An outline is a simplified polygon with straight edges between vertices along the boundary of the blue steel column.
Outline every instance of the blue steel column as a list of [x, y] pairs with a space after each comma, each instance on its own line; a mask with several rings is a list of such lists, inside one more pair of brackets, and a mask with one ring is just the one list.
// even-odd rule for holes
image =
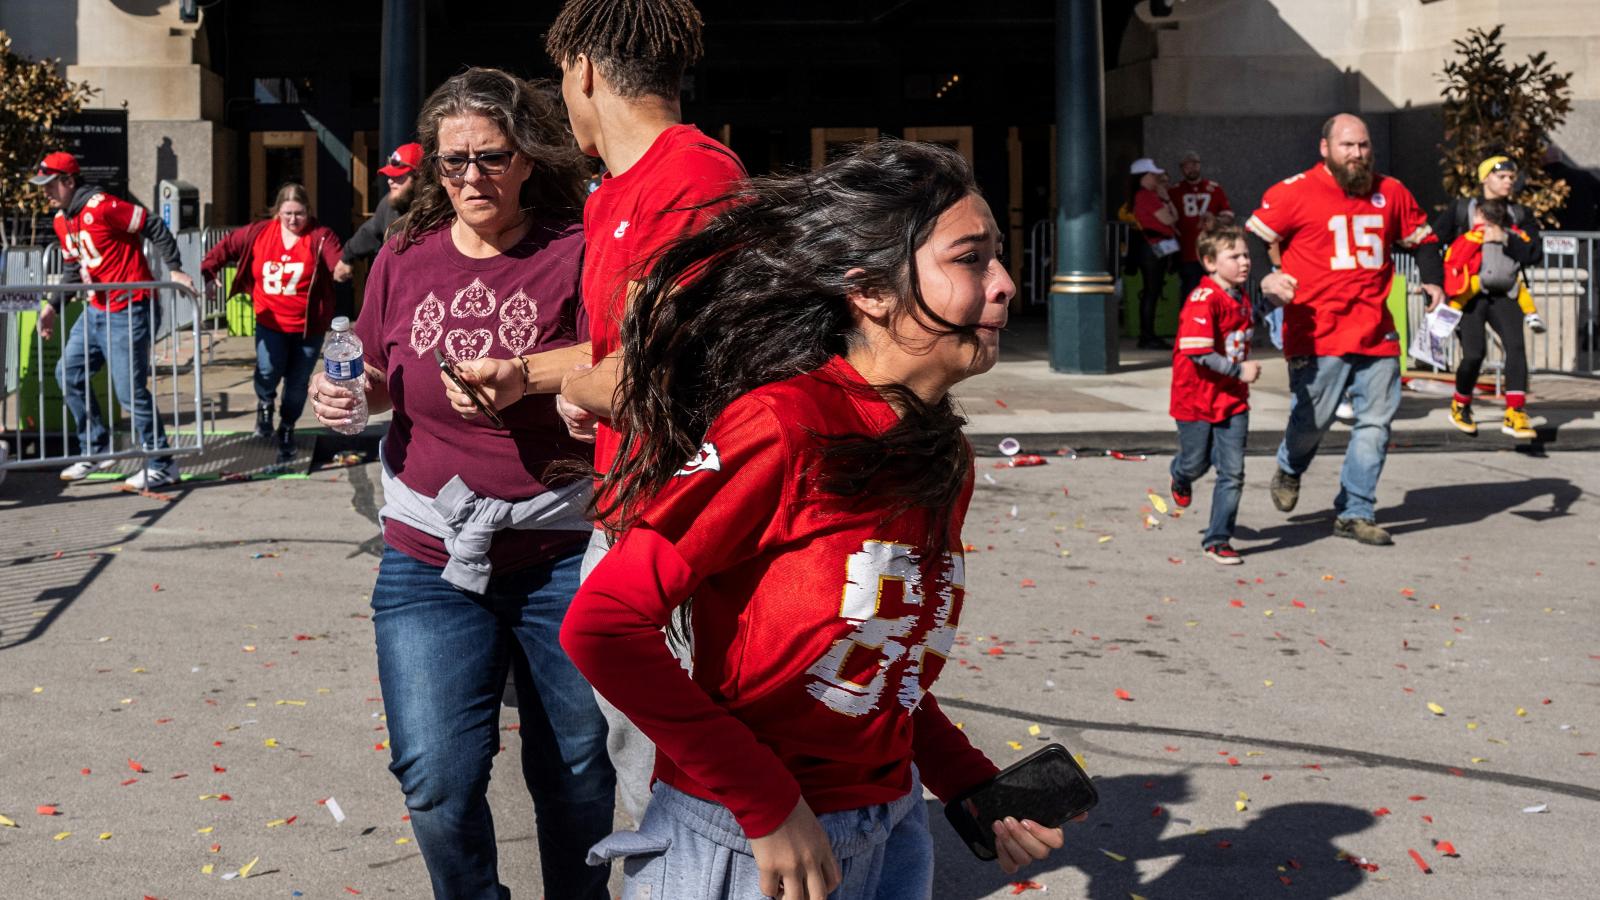
[[1050, 288], [1049, 325], [1051, 369], [1066, 373], [1107, 373], [1117, 366], [1116, 319], [1113, 280], [1107, 268], [1104, 186], [1104, 86], [1100, 0], [1057, 0], [1056, 122], [1057, 192], [1055, 271]]
[[380, 153], [387, 154], [402, 144], [414, 141], [415, 123], [421, 104], [423, 61], [422, 28], [424, 13], [424, 0], [383, 0], [380, 100]]

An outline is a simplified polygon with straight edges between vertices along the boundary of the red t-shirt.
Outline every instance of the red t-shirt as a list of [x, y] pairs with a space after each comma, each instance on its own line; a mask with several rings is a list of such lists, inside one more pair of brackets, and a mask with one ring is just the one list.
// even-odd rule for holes
[[[736, 155], [691, 125], [675, 125], [660, 134], [645, 155], [620, 175], [606, 174], [584, 207], [584, 224], [586, 235], [583, 298], [590, 322], [594, 362], [619, 350], [628, 283], [641, 279], [653, 254], [672, 239], [701, 227], [717, 209], [695, 207], [728, 194], [746, 174]], [[596, 472], [608, 472], [620, 439], [607, 420], [597, 425], [594, 449]]]
[[255, 269], [251, 295], [258, 324], [279, 332], [298, 335], [304, 333], [310, 284], [315, 274], [316, 264], [309, 235], [301, 235], [292, 247], [285, 248], [282, 236], [282, 227], [276, 223], [269, 223], [256, 238], [252, 252], [252, 259]]
[[[881, 433], [897, 421], [896, 414], [846, 361], [836, 358], [814, 372], [758, 389], [732, 403], [709, 428], [702, 446], [583, 584], [567, 616], [562, 643], [589, 680], [657, 745], [656, 778], [695, 796], [728, 806], [750, 838], [772, 832], [802, 796], [817, 814], [889, 802], [910, 790], [913, 761], [930, 789], [946, 800], [997, 771], [940, 711], [929, 692], [951, 650], [965, 597], [960, 528], [971, 493], [971, 474], [949, 521], [934, 522], [919, 508], [885, 521], [883, 505], [827, 494], [817, 482], [823, 434]], [[692, 675], [681, 670], [661, 640], [660, 629], [691, 592], [695, 658]], [[922, 550], [930, 524], [948, 528], [950, 549], [938, 556]]]
[[1178, 421], [1203, 421], [1217, 423], [1248, 410], [1248, 385], [1240, 379], [1227, 376], [1197, 364], [1192, 358], [1216, 352], [1232, 363], [1242, 363], [1248, 358], [1253, 331], [1250, 301], [1246, 296], [1231, 294], [1209, 275], [1203, 277], [1180, 310], [1172, 367], [1170, 414]]
[[1206, 215], [1214, 216], [1231, 210], [1228, 198], [1220, 184], [1207, 178], [1194, 182], [1182, 180], [1168, 191], [1179, 214], [1178, 225], [1181, 259], [1188, 262], [1199, 262], [1196, 244]]
[[[509, 430], [494, 429], [482, 415], [465, 420], [449, 405], [432, 350], [438, 346], [448, 359], [508, 358], [581, 343], [589, 325], [578, 296], [584, 237], [579, 225], [535, 225], [519, 244], [500, 256], [475, 260], [457, 250], [446, 226], [424, 236], [421, 242], [395, 254], [392, 241], [378, 253], [368, 277], [364, 305], [354, 330], [362, 342], [365, 363], [384, 372], [395, 410], [382, 446], [385, 462], [405, 485], [432, 497], [457, 473], [476, 494], [510, 501], [524, 500], [544, 492], [548, 464], [560, 460], [588, 460], [588, 446], [569, 437], [550, 395], [531, 395], [500, 411]], [[497, 574], [546, 561], [584, 542], [589, 533], [505, 529], [494, 536], [488, 557]], [[449, 558], [442, 541], [393, 520], [385, 520], [384, 537], [388, 544], [430, 565], [444, 566]]]
[[[144, 254], [142, 231], [149, 211], [138, 204], [107, 193], [95, 193], [75, 215], [69, 217], [65, 210], [58, 210], [53, 219], [53, 226], [62, 247], [64, 260], [78, 263], [84, 283], [148, 282], [155, 280]], [[102, 292], [89, 292], [89, 302], [96, 308], [115, 312], [124, 310], [131, 302], [141, 302], [148, 298], [148, 291], [115, 291], [108, 301]]]
[[1294, 301], [1285, 308], [1283, 326], [1285, 356], [1358, 354], [1389, 357], [1399, 355], [1398, 334], [1386, 304], [1394, 271], [1389, 247], [1396, 245], [1406, 249], [1437, 241], [1423, 212], [1410, 192], [1397, 179], [1378, 175], [1372, 194], [1359, 197], [1348, 196], [1322, 163], [1270, 187], [1246, 226], [1266, 242], [1281, 242], [1283, 270], [1298, 280]]
[[1153, 243], [1165, 238], [1174, 237], [1176, 233], [1173, 227], [1165, 224], [1156, 219], [1155, 214], [1166, 206], [1166, 202], [1153, 190], [1139, 189], [1135, 196], [1132, 211], [1137, 223], [1147, 240]]

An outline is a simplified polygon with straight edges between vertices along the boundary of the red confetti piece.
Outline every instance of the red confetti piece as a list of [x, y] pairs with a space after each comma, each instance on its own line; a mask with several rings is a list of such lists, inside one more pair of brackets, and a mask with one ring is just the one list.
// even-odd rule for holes
[[87, 776], [91, 774], [91, 769], [86, 767], [81, 769], [80, 770], [80, 775]]
[[1426, 823], [1432, 824], [1434, 820], [1431, 815], [1422, 815], [1421, 817]]
[[1287, 886], [1292, 884], [1292, 881], [1290, 877], [1286, 875], [1279, 875], [1278, 878], [1282, 884]]
[[221, 802], [230, 802], [233, 798], [228, 794], [224, 793], [219, 795], [216, 799]]
[[1231, 841], [1226, 840], [1218, 841], [1216, 846], [1220, 849], [1228, 849], [1233, 846]]
[[1411, 588], [1404, 588], [1400, 590], [1401, 595], [1408, 597], [1415, 597], [1415, 590]]
[[1299, 870], [1303, 867], [1298, 860], [1292, 858], [1287, 860], [1287, 864], [1291, 869]]
[[155, 720], [155, 724], [162, 725], [170, 723], [174, 720], [169, 717], [165, 718], [159, 718]]
[[1437, 841], [1435, 844], [1435, 850], [1442, 855], [1452, 857], [1458, 857], [1459, 855], [1456, 849], [1450, 841]]
[[1464, 771], [1458, 768], [1450, 767], [1446, 770], [1452, 775], [1458, 777], [1464, 777]]
[[347, 886], [343, 889], [348, 893], [355, 895], [360, 895], [361, 891], [357, 890], [352, 887]]
[[1261, 780], [1268, 781], [1272, 780], [1273, 776], [1270, 774], [1264, 774]]
[[284, 825], [291, 825], [297, 820], [298, 816], [296, 815], [292, 815], [285, 820]]
[[988, 655], [999, 656], [1004, 654], [1005, 652], [1004, 648], [999, 646], [992, 646], [986, 651]]
[[1320, 771], [1322, 770], [1322, 766], [1319, 764], [1309, 764], [1301, 766], [1302, 768]]
[[1304, 609], [1308, 606], [1302, 601], [1296, 599], [1291, 601], [1291, 605], [1297, 608]]
[[139, 779], [135, 777], [131, 777], [121, 782], [121, 786], [127, 786], [137, 782]]
[[1418, 867], [1424, 874], [1432, 874], [1432, 870], [1418, 852], [1413, 849], [1408, 849], [1408, 854]]
[[374, 745], [373, 749], [376, 751], [382, 751], [387, 749], [381, 742]]
[[1020, 581], [1020, 587], [1025, 588], [1032, 588], [1036, 587], [1035, 579], [1025, 578]]
[[188, 773], [177, 773], [172, 775], [170, 780], [178, 780], [183, 779], [188, 777]]
[[1019, 881], [1008, 884], [1012, 889], [1010, 893], [1013, 895], [1017, 895], [1029, 890], [1038, 890], [1043, 891], [1048, 889], [1044, 885], [1033, 881]]
[[1237, 758], [1229, 756], [1226, 761], [1229, 766], [1236, 767], [1241, 765], [1240, 761]]
[[160, 584], [156, 582], [152, 587], [153, 592], [160, 592], [162, 589]]
[[127, 762], [129, 769], [137, 773], [147, 773], [148, 770], [140, 763], [130, 758]]
[[36, 814], [43, 816], [57, 816], [59, 813], [57, 806], [52, 804], [46, 804], [36, 806]]
[[1409, 801], [1414, 802], [1418, 802], [1428, 799], [1423, 795], [1410, 795], [1408, 798]]
[[1159, 818], [1163, 814], [1164, 810], [1162, 806], [1156, 804], [1151, 813], [1152, 818]]
[[1234, 608], [1244, 608], [1246, 604], [1242, 600], [1238, 599], [1230, 599], [1230, 606]]
[[1175, 746], [1164, 746], [1163, 748], [1165, 752], [1178, 752], [1180, 748]]
[[212, 767], [214, 773], [224, 773], [228, 770], [226, 768], [216, 764], [213, 764]]
[[1114, 690], [1114, 696], [1119, 700], [1132, 702], [1134, 698], [1124, 689], [1119, 688]]
[[1386, 816], [1391, 814], [1391, 810], [1386, 807], [1380, 807], [1373, 811], [1373, 816]]
[[1551, 705], [1553, 701], [1549, 698], [1546, 698], [1541, 701], [1541, 705]]

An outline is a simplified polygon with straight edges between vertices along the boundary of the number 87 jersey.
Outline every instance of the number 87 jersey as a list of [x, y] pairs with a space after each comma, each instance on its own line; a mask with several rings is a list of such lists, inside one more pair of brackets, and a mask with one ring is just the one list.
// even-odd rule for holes
[[1284, 350], [1286, 357], [1354, 355], [1399, 356], [1398, 334], [1386, 304], [1393, 275], [1392, 248], [1411, 249], [1437, 240], [1413, 195], [1395, 178], [1376, 174], [1371, 193], [1352, 197], [1342, 189], [1322, 162], [1269, 188], [1246, 227], [1267, 242], [1281, 245], [1283, 269], [1298, 281], [1294, 301], [1284, 312]]

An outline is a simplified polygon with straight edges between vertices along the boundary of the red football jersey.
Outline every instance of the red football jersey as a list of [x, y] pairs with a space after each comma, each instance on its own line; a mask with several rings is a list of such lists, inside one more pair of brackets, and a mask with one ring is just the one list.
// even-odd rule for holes
[[305, 331], [310, 282], [315, 274], [316, 264], [309, 236], [304, 234], [289, 248], [284, 247], [281, 226], [274, 223], [267, 226], [256, 239], [252, 255], [256, 270], [251, 294], [258, 323], [278, 332], [299, 335]]
[[[95, 193], [73, 217], [64, 210], [58, 210], [52, 222], [66, 261], [78, 263], [84, 284], [153, 281], [153, 276], [143, 251], [142, 231], [149, 211], [138, 204], [104, 193]], [[116, 291], [108, 298], [95, 291], [89, 292], [89, 302], [97, 308], [114, 312], [124, 310], [132, 302], [141, 302], [147, 298], [148, 291]]]
[[1203, 421], [1217, 423], [1248, 409], [1249, 386], [1240, 379], [1229, 377], [1199, 365], [1190, 358], [1216, 352], [1232, 363], [1240, 363], [1248, 359], [1253, 330], [1250, 300], [1242, 294], [1235, 297], [1209, 275], [1201, 280], [1180, 310], [1172, 367], [1170, 414], [1178, 421]]
[[[728, 806], [751, 838], [768, 833], [785, 819], [801, 795], [815, 813], [886, 803], [909, 791], [913, 761], [930, 789], [947, 799], [997, 771], [946, 718], [928, 693], [951, 651], [965, 596], [960, 530], [972, 489], [971, 472], [955, 509], [941, 522], [919, 508], [886, 520], [883, 504], [828, 494], [818, 482], [824, 434], [881, 433], [899, 420], [892, 408], [841, 358], [814, 372], [758, 389], [732, 403], [709, 428], [702, 446], [584, 583], [567, 617], [562, 641], [590, 681], [658, 745], [655, 777], [687, 793]], [[662, 643], [659, 630], [692, 592], [693, 674], [683, 673]], [[930, 525], [948, 530], [948, 549], [936, 554], [924, 550]]]
[[1181, 259], [1190, 262], [1198, 261], [1196, 243], [1206, 215], [1214, 216], [1231, 210], [1228, 198], [1220, 184], [1207, 178], [1194, 182], [1181, 180], [1168, 191], [1178, 212], [1178, 229], [1180, 244]]
[[1386, 305], [1394, 270], [1389, 248], [1395, 245], [1408, 249], [1437, 240], [1413, 195], [1396, 179], [1378, 175], [1372, 194], [1359, 197], [1346, 195], [1322, 162], [1269, 188], [1246, 227], [1268, 242], [1281, 242], [1283, 269], [1298, 280], [1294, 301], [1284, 309], [1283, 335], [1285, 356], [1358, 354], [1396, 357], [1400, 350], [1395, 325]]
[[[716, 210], [701, 205], [728, 194], [746, 174], [736, 155], [691, 125], [676, 125], [663, 132], [639, 161], [618, 176], [607, 174], [586, 203], [583, 216], [586, 239], [582, 289], [590, 324], [595, 363], [619, 349], [621, 324], [630, 282], [640, 279], [651, 256], [670, 240], [699, 228]], [[594, 466], [601, 475], [608, 471], [620, 439], [606, 420], [597, 425]]]

